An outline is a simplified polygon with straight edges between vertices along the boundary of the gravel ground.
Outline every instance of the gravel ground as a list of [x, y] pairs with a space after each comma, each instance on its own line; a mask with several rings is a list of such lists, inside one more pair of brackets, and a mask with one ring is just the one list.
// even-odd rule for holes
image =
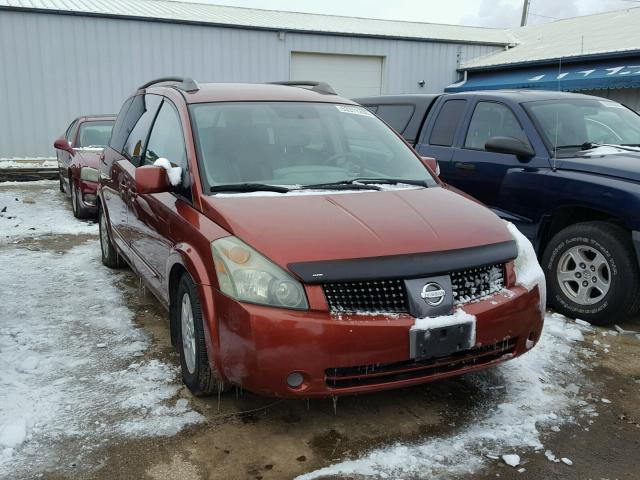
[[[0, 478], [183, 479], [393, 478], [414, 479], [451, 478], [638, 479], [640, 461], [640, 338], [607, 328], [592, 328], [549, 313], [540, 345], [523, 357], [483, 372], [415, 388], [339, 399], [335, 408], [331, 400], [302, 401], [270, 399], [239, 391], [207, 399], [194, 399], [178, 380], [178, 359], [170, 345], [165, 313], [129, 270], [112, 272], [100, 266], [96, 224], [75, 220], [55, 181], [0, 185], [0, 225], [0, 289], [4, 300], [0, 306]], [[640, 332], [640, 318], [619, 326]]]

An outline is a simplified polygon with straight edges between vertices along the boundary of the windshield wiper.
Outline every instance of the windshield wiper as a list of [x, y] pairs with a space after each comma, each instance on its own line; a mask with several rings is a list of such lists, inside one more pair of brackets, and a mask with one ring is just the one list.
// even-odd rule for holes
[[347, 179], [346, 181], [332, 182], [328, 183], [318, 184], [305, 185], [301, 187], [301, 189], [310, 190], [316, 189], [321, 190], [321, 189], [332, 190], [374, 190], [378, 191], [382, 189], [374, 185], [367, 185], [356, 183]]
[[373, 177], [371, 178], [357, 178], [351, 181], [367, 185], [374, 184], [384, 184], [393, 185], [404, 184], [423, 187], [428, 188], [428, 185], [425, 180], [402, 179], [390, 178], [377, 178]]
[[237, 184], [217, 185], [210, 187], [210, 192], [213, 193], [227, 192], [231, 193], [238, 192], [236, 193], [256, 192], [263, 191], [281, 193], [286, 193], [290, 191], [288, 188], [280, 186], [257, 183], [241, 183]]
[[599, 147], [607, 147], [618, 148], [622, 150], [630, 151], [635, 152], [639, 152], [639, 150], [630, 145], [612, 144], [606, 144], [590, 142], [586, 142], [580, 146], [580, 151], [590, 150]]

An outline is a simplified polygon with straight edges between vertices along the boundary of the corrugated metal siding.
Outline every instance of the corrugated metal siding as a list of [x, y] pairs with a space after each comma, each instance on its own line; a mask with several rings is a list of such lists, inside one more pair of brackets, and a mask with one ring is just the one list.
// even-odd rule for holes
[[[290, 55], [292, 51], [372, 55], [384, 56], [383, 93], [424, 93], [439, 92], [456, 80], [456, 62], [487, 54], [498, 47], [489, 46], [407, 41], [356, 37], [287, 33], [284, 41], [275, 32], [101, 18], [35, 13], [0, 11], [0, 99], [0, 158], [25, 157], [49, 157], [54, 155], [52, 144], [74, 117], [89, 113], [117, 113], [124, 99], [146, 80], [160, 76], [186, 74], [202, 81], [229, 81], [262, 82], [289, 78]], [[418, 86], [419, 80], [426, 80], [425, 89]]]
[[514, 44], [514, 37], [510, 32], [504, 29], [390, 20], [317, 14], [236, 7], [184, 1], [160, 0], [0, 0], [0, 8], [36, 9], [64, 13], [77, 13], [199, 23], [292, 31], [319, 32], [403, 38], [427, 39], [501, 45]]
[[623, 104], [639, 113], [640, 111], [640, 89], [636, 88], [630, 88], [628, 89], [609, 89], [587, 90], [580, 91], [580, 93], [597, 96], [610, 99], [619, 103]]

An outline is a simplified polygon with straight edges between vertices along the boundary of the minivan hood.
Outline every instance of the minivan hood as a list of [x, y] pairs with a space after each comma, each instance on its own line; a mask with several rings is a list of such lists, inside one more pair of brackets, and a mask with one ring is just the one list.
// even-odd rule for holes
[[441, 187], [368, 192], [346, 193], [325, 193], [314, 195], [279, 194], [260, 196], [238, 194], [233, 196], [207, 197], [204, 206], [204, 213], [215, 222], [284, 268], [291, 263], [330, 260], [338, 260], [432, 252], [467, 248], [508, 241], [513, 239], [502, 221], [486, 207]]
[[568, 158], [562, 158], [558, 159], [558, 167], [562, 169], [578, 171], [621, 178], [640, 182], [640, 152], [637, 153], [618, 149], [611, 147], [603, 147], [593, 150], [593, 153], [588, 153], [584, 155]]

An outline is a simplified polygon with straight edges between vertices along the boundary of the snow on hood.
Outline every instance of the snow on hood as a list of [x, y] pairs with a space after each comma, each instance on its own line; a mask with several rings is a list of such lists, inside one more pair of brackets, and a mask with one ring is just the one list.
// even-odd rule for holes
[[427, 478], [433, 480], [464, 478], [481, 469], [489, 460], [486, 455], [496, 458], [526, 449], [544, 451], [541, 433], [573, 420], [574, 409], [581, 408], [585, 415], [595, 414], [589, 405], [577, 395], [576, 385], [585, 381], [583, 371], [585, 367], [578, 355], [578, 347], [574, 339], [582, 337], [577, 326], [561, 316], [548, 315], [545, 320], [545, 329], [537, 346], [525, 355], [493, 368], [465, 376], [466, 381], [472, 382], [485, 392], [503, 392], [487, 394], [490, 398], [477, 404], [470, 419], [449, 434], [428, 437], [407, 443], [399, 442], [387, 447], [374, 450], [360, 458], [352, 459], [299, 476], [296, 480], [309, 480], [337, 476], [359, 476], [381, 478]]
[[516, 278], [516, 283], [524, 287], [529, 291], [538, 285], [541, 311], [544, 313], [546, 309], [546, 281], [544, 273], [537, 259], [537, 256], [531, 242], [511, 223], [505, 221], [508, 229], [516, 242], [518, 251], [518, 256], [514, 262], [514, 266]]
[[602, 146], [581, 153], [580, 156], [565, 158], [557, 158], [559, 168], [565, 170], [572, 170], [632, 180], [640, 183], [640, 149], [633, 148], [631, 152], [627, 147], [623, 149], [611, 146]]
[[203, 211], [213, 221], [285, 269], [289, 263], [398, 255], [468, 248], [511, 240], [511, 236], [501, 220], [488, 209], [442, 187], [336, 194], [334, 192], [301, 196], [273, 196], [221, 198], [217, 195], [206, 198]]

